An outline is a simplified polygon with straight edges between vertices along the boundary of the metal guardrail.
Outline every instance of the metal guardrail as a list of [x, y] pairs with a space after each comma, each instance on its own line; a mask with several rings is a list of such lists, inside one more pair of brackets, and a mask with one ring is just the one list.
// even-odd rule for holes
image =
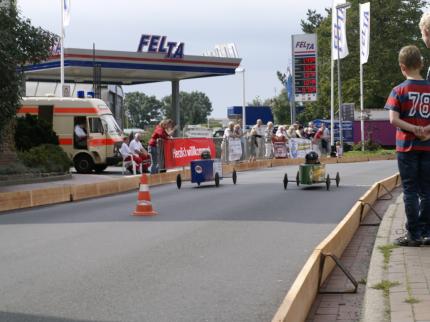
[[[251, 152], [251, 137], [246, 136], [233, 139], [237, 145], [237, 140], [240, 140], [241, 144], [241, 153], [240, 157], [230, 158], [229, 154], [232, 150], [229, 145], [232, 144], [230, 139], [224, 139], [221, 137], [212, 137], [215, 147], [215, 155], [210, 157], [214, 158], [221, 159], [224, 164], [236, 163], [250, 160], [251, 153], [255, 153], [255, 160], [262, 160], [275, 159], [274, 155], [276, 155], [273, 142], [271, 143], [272, 147], [270, 157], [266, 157], [266, 145], [264, 137], [257, 138], [257, 146]], [[159, 172], [166, 172], [164, 150], [164, 141], [161, 139], [157, 139], [157, 158], [159, 166]], [[286, 152], [288, 158], [290, 149], [290, 148], [286, 142]], [[318, 147], [311, 143], [310, 144], [311, 151]], [[282, 142], [278, 142], [274, 144], [282, 144]]]
[[[250, 157], [250, 138], [241, 138], [242, 148], [242, 155], [240, 159], [236, 161], [229, 161], [229, 140], [225, 140], [221, 137], [214, 137], [213, 140], [215, 147], [216, 155], [211, 157], [221, 159], [223, 163], [228, 163], [248, 160]], [[157, 139], [157, 158], [159, 165], [159, 172], [166, 172], [164, 150], [164, 141], [161, 139]], [[258, 138], [258, 147], [256, 150], [256, 159], [259, 160], [268, 159], [265, 156], [265, 147], [264, 138]]]
[[[214, 138], [215, 146], [218, 146], [217, 151], [217, 158], [221, 158], [224, 164], [226, 163], [249, 160], [251, 155], [251, 141], [249, 137], [243, 137], [239, 139], [241, 140], [242, 155], [239, 160], [230, 160], [229, 153], [230, 149], [229, 146], [230, 140], [225, 140], [221, 138]], [[264, 138], [257, 138], [257, 142], [258, 146], [255, 151], [256, 153], [256, 160], [262, 160], [267, 159], [265, 156], [265, 149], [266, 149], [265, 145]], [[218, 153], [219, 150], [219, 155]]]

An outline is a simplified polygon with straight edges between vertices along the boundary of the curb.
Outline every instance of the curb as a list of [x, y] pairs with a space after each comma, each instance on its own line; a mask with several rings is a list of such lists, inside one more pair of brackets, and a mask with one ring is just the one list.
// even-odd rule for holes
[[390, 241], [390, 233], [393, 222], [394, 215], [397, 207], [397, 202], [390, 205], [384, 215], [377, 233], [374, 246], [372, 252], [367, 279], [363, 304], [362, 314], [360, 322], [386, 322], [391, 321], [385, 312], [389, 305], [388, 299], [385, 298], [380, 290], [372, 288], [372, 286], [387, 278], [383, 265], [384, 261], [384, 257], [378, 247], [388, 244]]

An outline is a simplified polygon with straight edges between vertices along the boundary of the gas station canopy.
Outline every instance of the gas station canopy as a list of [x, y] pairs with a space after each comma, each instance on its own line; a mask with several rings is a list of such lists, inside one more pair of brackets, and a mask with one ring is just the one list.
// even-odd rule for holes
[[[170, 58], [160, 53], [114, 51], [85, 49], [65, 48], [64, 59], [64, 74], [66, 83], [93, 83], [95, 66], [100, 68], [100, 77], [97, 81], [103, 84], [129, 85], [168, 81], [178, 81], [186, 79], [227, 75], [234, 74], [241, 61], [241, 58], [229, 58], [185, 55], [181, 58]], [[26, 81], [55, 82], [60, 82], [60, 55], [51, 56], [46, 62], [24, 66]]]

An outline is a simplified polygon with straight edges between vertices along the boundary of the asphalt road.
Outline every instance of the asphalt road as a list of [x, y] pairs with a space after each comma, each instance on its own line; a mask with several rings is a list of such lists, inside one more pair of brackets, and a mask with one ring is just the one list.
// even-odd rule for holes
[[376, 161], [374, 162], [327, 165], [327, 172], [334, 176], [339, 170], [342, 186], [326, 191], [324, 185], [314, 185], [308, 188], [298, 188], [292, 183], [284, 192], [282, 181], [284, 172], [294, 179], [298, 167], [281, 167], [238, 173], [238, 184], [233, 186], [231, 178], [224, 178], [219, 188], [203, 185], [199, 188], [186, 181], [179, 192], [174, 184], [151, 188], [153, 207], [160, 215], [153, 217], [134, 217], [129, 215], [135, 210], [136, 192], [97, 199], [6, 213], [0, 216], [0, 321], [42, 321], [46, 322], [101, 321], [270, 321], [289, 288], [314, 247], [330, 232], [371, 184], [396, 172], [396, 161]]

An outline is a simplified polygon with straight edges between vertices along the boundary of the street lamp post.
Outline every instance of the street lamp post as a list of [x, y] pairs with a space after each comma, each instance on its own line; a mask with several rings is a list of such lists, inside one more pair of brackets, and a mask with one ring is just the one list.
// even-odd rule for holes
[[242, 73], [242, 134], [243, 134], [241, 138], [242, 152], [242, 160], [243, 160], [247, 159], [245, 158], [246, 154], [245, 151], [247, 151], [247, 144], [245, 139], [244, 138], [245, 133], [246, 129], [246, 108], [245, 103], [246, 105], [245, 90], [245, 68], [241, 67], [237, 67], [235, 71], [237, 73]]
[[339, 132], [340, 146], [343, 147], [343, 139], [342, 118], [342, 100], [341, 83], [340, 62], [339, 41], [340, 37], [339, 18], [339, 10], [342, 9], [348, 9], [351, 5], [350, 3], [346, 2], [344, 4], [340, 4], [336, 6], [336, 20], [337, 42], [337, 59], [338, 93], [338, 102], [339, 110], [338, 114], [339, 118]]
[[235, 70], [238, 73], [242, 73], [242, 132], [244, 133], [246, 129], [246, 112], [245, 103], [246, 105], [245, 98], [245, 69], [246, 68], [240, 67]]

